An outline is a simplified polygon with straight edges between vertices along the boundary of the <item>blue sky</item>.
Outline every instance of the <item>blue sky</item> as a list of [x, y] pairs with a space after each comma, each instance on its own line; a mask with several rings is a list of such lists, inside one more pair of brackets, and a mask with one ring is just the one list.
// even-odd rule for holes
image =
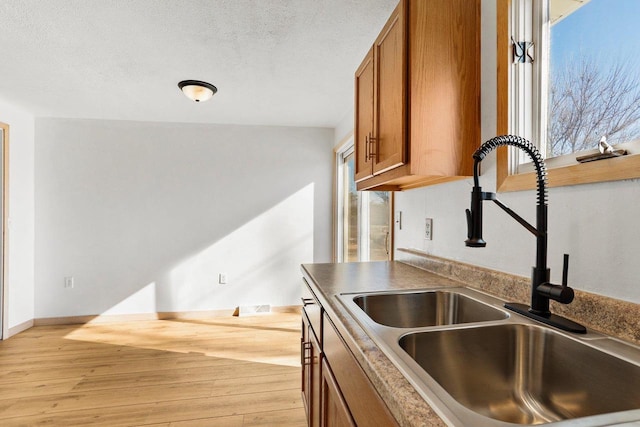
[[565, 61], [572, 57], [577, 57], [585, 52], [594, 55], [594, 59], [599, 62], [609, 60], [613, 57], [617, 57], [626, 62], [640, 63], [635, 57], [640, 56], [640, 0], [591, 0], [590, 2], [552, 27], [551, 32], [551, 61], [552, 67], [558, 66], [562, 67]]

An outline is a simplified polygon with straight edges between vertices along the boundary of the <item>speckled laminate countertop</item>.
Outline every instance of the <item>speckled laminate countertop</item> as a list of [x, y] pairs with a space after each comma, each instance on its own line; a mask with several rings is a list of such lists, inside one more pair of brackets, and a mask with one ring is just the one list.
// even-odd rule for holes
[[[484, 291], [501, 298], [527, 303], [528, 293], [528, 279], [412, 252], [408, 250], [400, 253], [403, 261], [362, 263], [326, 264], [306, 264], [302, 266], [303, 275], [361, 366], [396, 419], [401, 426], [446, 426], [444, 422], [382, 351], [366, 333], [336, 296], [345, 293], [438, 288], [466, 286]], [[552, 307], [552, 312], [564, 311], [563, 315], [584, 323], [588, 327], [637, 344], [640, 336], [640, 305], [582, 292], [577, 292], [576, 299], [569, 307]], [[470, 287], [469, 283], [481, 284]]]

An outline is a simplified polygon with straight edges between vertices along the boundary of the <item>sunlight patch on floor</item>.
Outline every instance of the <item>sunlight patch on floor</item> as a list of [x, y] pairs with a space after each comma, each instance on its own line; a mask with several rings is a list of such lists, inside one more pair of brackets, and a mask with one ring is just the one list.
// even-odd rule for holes
[[300, 315], [296, 313], [289, 313], [284, 315], [288, 321], [283, 321], [281, 312], [278, 317], [267, 315], [244, 317], [222, 317], [188, 320], [184, 319], [141, 321], [117, 323], [91, 323], [80, 326], [71, 332], [65, 335], [65, 339], [182, 353], [197, 353], [212, 357], [289, 366], [300, 366], [299, 350], [300, 346], [300, 329], [291, 327], [292, 320], [299, 319]]

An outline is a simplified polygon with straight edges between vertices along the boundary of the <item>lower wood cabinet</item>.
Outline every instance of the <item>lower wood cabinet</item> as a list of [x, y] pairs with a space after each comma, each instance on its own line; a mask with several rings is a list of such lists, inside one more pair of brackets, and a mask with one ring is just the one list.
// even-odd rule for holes
[[395, 420], [342, 339], [326, 314], [322, 316], [320, 331], [316, 332], [309, 316], [304, 306], [302, 313], [301, 361], [302, 369], [302, 395], [309, 427], [386, 426], [397, 426]]
[[388, 426], [398, 426], [395, 420], [338, 332], [329, 316], [316, 298], [305, 279], [303, 287], [303, 294], [301, 352], [302, 379], [301, 383], [302, 395], [309, 427]]
[[322, 410], [321, 423], [322, 427], [346, 427], [357, 426], [352, 418], [348, 407], [342, 395], [335, 379], [324, 357], [322, 363], [322, 381], [321, 392]]

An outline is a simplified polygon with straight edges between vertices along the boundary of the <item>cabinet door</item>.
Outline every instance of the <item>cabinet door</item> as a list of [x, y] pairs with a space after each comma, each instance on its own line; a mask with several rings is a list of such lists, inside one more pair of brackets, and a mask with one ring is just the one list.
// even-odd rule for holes
[[302, 326], [301, 349], [301, 384], [302, 398], [308, 420], [310, 420], [311, 398], [311, 373], [309, 359], [310, 361], [310, 343], [309, 334], [310, 330], [309, 326], [309, 322], [303, 312], [302, 317]]
[[373, 171], [370, 147], [371, 149], [370, 139], [373, 135], [374, 129], [374, 72], [373, 49], [371, 49], [356, 72], [355, 77], [355, 112], [354, 141], [356, 157], [355, 172], [355, 182], [372, 176]]
[[310, 426], [319, 426], [321, 418], [321, 363], [322, 355], [319, 344], [315, 335], [312, 331], [310, 334], [311, 350], [311, 365], [310, 369], [311, 373], [310, 375], [311, 379], [311, 399]]
[[[360, 426], [398, 427], [398, 425], [374, 387], [338, 333], [328, 316], [324, 312], [323, 323], [323, 355], [342, 396], [355, 423]], [[323, 402], [323, 411], [326, 406]]]
[[374, 45], [375, 80], [374, 103], [375, 107], [374, 124], [373, 173], [376, 174], [399, 166], [407, 162], [407, 39], [406, 16], [407, 11], [406, 0], [401, 0], [384, 27]]
[[321, 397], [321, 350], [313, 329], [306, 315], [303, 310], [302, 321], [302, 346], [301, 350], [302, 378], [302, 394], [309, 427], [316, 427], [320, 425], [321, 409], [320, 401]]
[[356, 425], [353, 420], [347, 406], [330, 369], [324, 358], [322, 361], [322, 406], [321, 427], [347, 427]]

